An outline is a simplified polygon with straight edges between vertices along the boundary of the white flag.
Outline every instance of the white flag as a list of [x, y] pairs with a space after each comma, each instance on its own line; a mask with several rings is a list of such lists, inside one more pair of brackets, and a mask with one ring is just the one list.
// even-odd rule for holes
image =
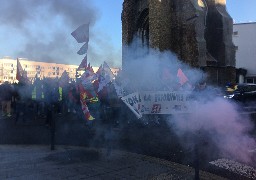
[[99, 84], [98, 92], [102, 90], [106, 85], [107, 87], [107, 84], [111, 82], [114, 78], [114, 76], [111, 70], [105, 61], [104, 63], [101, 70], [100, 71], [98, 76]]
[[125, 92], [123, 87], [118, 85], [114, 80], [113, 84], [116, 91], [117, 95], [119, 98], [123, 97]]

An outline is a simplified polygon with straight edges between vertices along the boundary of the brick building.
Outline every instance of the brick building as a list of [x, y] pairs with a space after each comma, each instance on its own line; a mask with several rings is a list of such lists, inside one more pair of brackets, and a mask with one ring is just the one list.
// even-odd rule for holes
[[[236, 77], [235, 62], [235, 48], [232, 41], [233, 25], [233, 21], [226, 10], [226, 0], [124, 0], [123, 4], [122, 19], [122, 43], [124, 47], [131, 44], [135, 36], [139, 37], [143, 45], [160, 50], [161, 51], [169, 50], [177, 55], [180, 60], [194, 67], [203, 69], [208, 75], [208, 82], [217, 85], [223, 85], [228, 82], [235, 82]], [[125, 48], [123, 48], [123, 68], [125, 71], [125, 63], [130, 60], [124, 56], [126, 56]]]

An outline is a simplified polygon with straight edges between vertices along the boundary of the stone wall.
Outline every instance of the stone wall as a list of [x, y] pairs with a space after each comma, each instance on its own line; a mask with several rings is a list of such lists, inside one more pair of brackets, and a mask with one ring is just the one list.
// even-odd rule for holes
[[150, 42], [150, 46], [154, 48], [161, 50], [159, 51], [169, 50], [172, 48], [171, 45], [171, 23], [172, 25], [171, 18], [172, 14], [171, 13], [171, 9], [170, 2], [167, 0], [162, 0], [161, 2], [157, 0], [149, 0], [149, 26]]
[[220, 67], [216, 66], [206, 66], [202, 68], [207, 74], [206, 80], [208, 81], [206, 82], [210, 82], [210, 84], [218, 86], [223, 86], [227, 84], [229, 82], [234, 83], [236, 82], [236, 78], [233, 77], [236, 77], [236, 71], [235, 67], [229, 66]]
[[207, 22], [206, 27], [206, 34], [207, 48], [209, 52], [217, 61], [219, 66], [235, 66], [235, 47], [232, 41], [233, 25], [233, 21], [231, 17], [229, 15], [226, 10], [225, 4], [225, 0], [206, 0], [206, 1], [208, 5]]
[[[124, 47], [130, 44], [135, 36], [141, 37], [144, 44], [145, 42], [144, 30], [148, 40], [148, 46], [162, 51], [169, 50], [176, 54], [179, 59], [193, 67], [204, 68], [213, 84], [222, 84], [226, 81], [230, 82], [235, 80], [235, 50], [232, 41], [232, 20], [226, 11], [225, 6], [225, 0], [169, 0], [124, 0], [122, 13], [123, 47]], [[123, 48], [123, 66], [125, 63], [125, 51]], [[225, 72], [221, 70], [226, 69]]]

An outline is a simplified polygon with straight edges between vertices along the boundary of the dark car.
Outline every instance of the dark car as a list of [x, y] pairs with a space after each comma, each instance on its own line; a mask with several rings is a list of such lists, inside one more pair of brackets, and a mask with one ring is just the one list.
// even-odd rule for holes
[[256, 84], [252, 84], [244, 83], [243, 84], [239, 84], [235, 86], [233, 91], [226, 91], [226, 95], [223, 97], [226, 98], [231, 99], [244, 104], [252, 104], [256, 105]]

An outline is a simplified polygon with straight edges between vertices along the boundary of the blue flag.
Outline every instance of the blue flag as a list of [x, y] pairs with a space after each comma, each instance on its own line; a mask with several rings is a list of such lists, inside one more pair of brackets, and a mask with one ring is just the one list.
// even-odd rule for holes
[[80, 49], [77, 53], [77, 54], [82, 55], [87, 53], [88, 47], [88, 42], [86, 42]]

